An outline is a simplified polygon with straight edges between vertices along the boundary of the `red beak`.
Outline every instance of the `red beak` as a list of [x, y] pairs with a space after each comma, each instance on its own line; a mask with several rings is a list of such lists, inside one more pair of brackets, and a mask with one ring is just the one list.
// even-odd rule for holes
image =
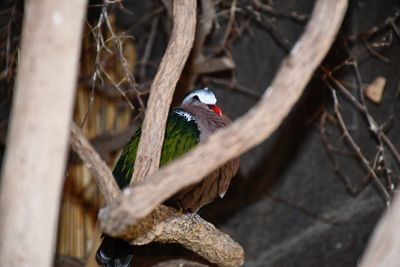
[[222, 116], [222, 111], [218, 106], [214, 105], [208, 105], [210, 109], [214, 111], [217, 115]]

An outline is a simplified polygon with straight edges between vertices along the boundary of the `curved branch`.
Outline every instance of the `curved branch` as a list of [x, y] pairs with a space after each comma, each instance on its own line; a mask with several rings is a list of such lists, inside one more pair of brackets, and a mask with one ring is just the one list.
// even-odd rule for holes
[[103, 161], [84, 135], [81, 129], [73, 122], [72, 123], [70, 129], [71, 130], [70, 143], [74, 151], [79, 155], [94, 178], [95, 178], [101, 192], [106, 202], [107, 203], [111, 203], [113, 199], [121, 194], [117, 184], [110, 170], [105, 162]]
[[163, 168], [158, 173], [147, 178], [145, 183], [135, 187], [126, 189], [122, 197], [118, 198], [104, 209], [99, 215], [102, 227], [105, 232], [115, 235], [124, 231], [130, 225], [134, 224], [147, 215], [159, 204], [182, 188], [199, 181], [211, 171], [231, 159], [250, 149], [264, 140], [275, 131], [300, 97], [303, 90], [317, 67], [325, 56], [334, 40], [343, 19], [347, 5], [347, 0], [319, 0], [316, 4], [310, 21], [307, 26], [305, 32], [287, 57], [282, 63], [275, 78], [272, 83], [267, 89], [259, 103], [246, 114], [233, 123], [230, 127], [221, 130], [183, 157]]
[[170, 40], [164, 56], [161, 62], [155, 78], [151, 86], [149, 100], [148, 100], [146, 113], [142, 127], [142, 133], [135, 162], [135, 167], [131, 182], [138, 185], [147, 176], [155, 173], [158, 169], [168, 113], [176, 85], [187, 59], [194, 40], [196, 20], [196, 0], [174, 0], [173, 12], [174, 24]]
[[200, 255], [212, 263], [222, 266], [242, 266], [244, 259], [244, 253], [243, 248], [226, 234], [220, 231], [210, 223], [201, 218], [198, 214], [182, 213], [173, 208], [162, 205], [160, 205], [152, 213], [141, 220], [140, 224], [136, 224], [128, 227], [127, 231], [119, 236], [127, 240], [132, 240], [132, 244], [141, 245], [152, 242], [167, 243], [178, 243], [190, 250]]

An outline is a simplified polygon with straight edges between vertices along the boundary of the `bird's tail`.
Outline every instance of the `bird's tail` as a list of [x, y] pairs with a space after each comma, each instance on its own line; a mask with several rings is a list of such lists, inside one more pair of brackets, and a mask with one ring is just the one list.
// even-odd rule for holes
[[127, 242], [121, 239], [115, 238], [105, 235], [101, 244], [96, 253], [96, 260], [99, 265], [106, 267], [129, 267], [133, 256], [133, 246]]

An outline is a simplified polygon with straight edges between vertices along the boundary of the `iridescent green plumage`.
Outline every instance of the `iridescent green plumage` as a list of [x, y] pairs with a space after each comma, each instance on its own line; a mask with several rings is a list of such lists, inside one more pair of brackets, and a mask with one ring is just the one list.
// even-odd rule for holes
[[[199, 141], [200, 133], [194, 120], [190, 120], [174, 111], [179, 111], [179, 109], [175, 109], [169, 113], [167, 122], [164, 141], [161, 155], [160, 166], [161, 166], [169, 162], [185, 153], [195, 146]], [[113, 174], [120, 188], [127, 186], [130, 182], [134, 168], [134, 163], [141, 133], [140, 128], [125, 147], [113, 171]]]

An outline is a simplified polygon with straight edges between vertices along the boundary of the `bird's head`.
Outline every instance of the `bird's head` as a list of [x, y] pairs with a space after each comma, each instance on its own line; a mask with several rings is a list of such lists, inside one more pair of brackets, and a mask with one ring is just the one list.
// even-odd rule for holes
[[188, 93], [185, 97], [182, 102], [182, 104], [205, 105], [211, 110], [215, 112], [217, 115], [222, 116], [222, 111], [216, 104], [217, 100], [215, 96], [212, 91], [211, 91], [207, 88], [203, 88], [201, 89], [196, 89]]

